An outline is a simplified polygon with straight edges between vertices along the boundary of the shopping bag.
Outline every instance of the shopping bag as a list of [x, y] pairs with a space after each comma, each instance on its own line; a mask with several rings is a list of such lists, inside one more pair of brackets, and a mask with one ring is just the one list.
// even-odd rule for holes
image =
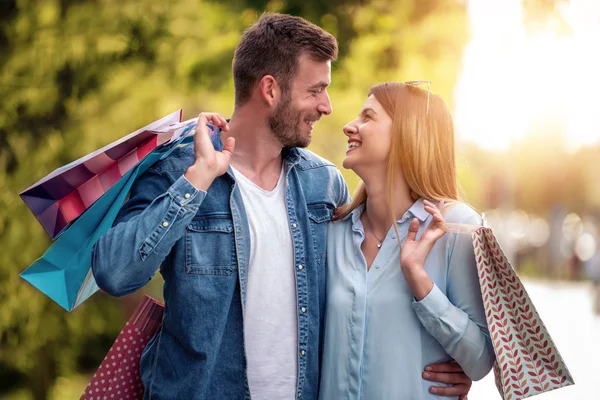
[[178, 110], [98, 150], [54, 171], [19, 194], [22, 199], [33, 213], [53, 240], [67, 227], [69, 223], [76, 219], [113, 185], [155, 148], [174, 139], [179, 130], [172, 128], [181, 122], [182, 110]]
[[105, 400], [120, 399], [141, 400], [143, 396], [143, 388], [140, 377], [140, 359], [143, 351], [148, 342], [157, 332], [162, 322], [164, 305], [151, 297], [145, 296], [118, 336], [79, 400]]
[[99, 289], [93, 277], [91, 269], [91, 255], [94, 244], [112, 225], [132, 186], [136, 179], [154, 163], [167, 156], [178, 146], [191, 143], [194, 139], [189, 134], [196, 125], [192, 124], [183, 129], [180, 133], [178, 139], [167, 145], [159, 147], [150, 152], [147, 156], [120, 179], [64, 231], [47, 250], [44, 254], [19, 275], [68, 311], [71, 311]]
[[496, 386], [502, 398], [506, 400], [522, 399], [574, 384], [574, 381], [568, 369], [523, 285], [501, 248], [492, 230], [488, 227], [454, 224], [446, 224], [449, 232], [470, 233], [472, 238], [479, 279], [487, 323], [496, 356], [494, 367]]

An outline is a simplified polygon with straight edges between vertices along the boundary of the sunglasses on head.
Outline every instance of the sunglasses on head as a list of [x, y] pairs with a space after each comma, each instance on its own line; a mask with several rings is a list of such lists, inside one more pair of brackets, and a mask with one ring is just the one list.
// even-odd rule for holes
[[418, 80], [414, 81], [410, 81], [404, 82], [405, 85], [415, 87], [426, 84], [427, 86], [427, 103], [426, 112], [428, 115], [429, 104], [430, 86], [431, 82], [427, 80]]

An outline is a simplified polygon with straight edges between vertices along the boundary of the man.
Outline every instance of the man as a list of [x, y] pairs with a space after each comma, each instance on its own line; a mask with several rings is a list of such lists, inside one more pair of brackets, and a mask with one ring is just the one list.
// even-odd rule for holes
[[[334, 209], [349, 200], [347, 188], [336, 166], [304, 149], [310, 142], [314, 123], [333, 110], [326, 90], [330, 83], [331, 62], [337, 59], [337, 42], [333, 36], [299, 17], [265, 13], [242, 37], [234, 56], [235, 109], [229, 123], [216, 114], [200, 113], [194, 145], [180, 148], [139, 178], [114, 227], [99, 240], [94, 249], [92, 269], [99, 288], [115, 296], [131, 293], [148, 282], [159, 267], [164, 280], [165, 314], [161, 329], [148, 345], [140, 361], [146, 399], [287, 399], [291, 398], [316, 399], [318, 394], [325, 296], [326, 232]], [[464, 393], [470, 383], [462, 374], [450, 373], [445, 379], [461, 379], [466, 385], [444, 388]], [[208, 136], [207, 121], [220, 128], [220, 135]]]

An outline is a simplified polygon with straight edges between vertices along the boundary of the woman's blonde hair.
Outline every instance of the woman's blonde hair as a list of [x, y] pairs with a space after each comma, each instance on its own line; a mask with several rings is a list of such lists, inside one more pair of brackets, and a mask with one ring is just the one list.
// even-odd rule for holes
[[[454, 129], [452, 116], [446, 104], [440, 96], [430, 93], [428, 98], [428, 92], [418, 87], [397, 82], [378, 84], [371, 88], [369, 95], [374, 96], [392, 120], [392, 136], [387, 169], [387, 184], [389, 208], [393, 214], [392, 191], [396, 175], [400, 170], [410, 190], [414, 201], [421, 197], [436, 201], [442, 200], [450, 202], [459, 200], [455, 161]], [[361, 181], [353, 198], [349, 204], [340, 207], [336, 210], [334, 219], [338, 220], [343, 218], [367, 200], [367, 192]], [[395, 219], [392, 214], [392, 224]]]

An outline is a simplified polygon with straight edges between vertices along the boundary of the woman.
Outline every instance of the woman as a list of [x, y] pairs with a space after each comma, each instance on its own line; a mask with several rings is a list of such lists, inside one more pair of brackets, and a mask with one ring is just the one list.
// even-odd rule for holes
[[469, 236], [445, 232], [445, 223], [481, 224], [480, 216], [459, 200], [455, 166], [453, 122], [449, 110], [441, 98], [412, 84], [386, 83], [373, 87], [357, 119], [345, 126], [344, 131], [348, 138], [348, 150], [342, 166], [352, 170], [363, 180], [352, 202], [336, 211], [336, 221], [330, 223], [328, 235], [328, 278], [326, 326], [320, 399], [441, 399], [430, 391], [430, 384], [421, 377], [424, 366], [455, 359], [471, 379], [479, 380], [490, 371], [495, 357], [486, 323], [472, 244]]

